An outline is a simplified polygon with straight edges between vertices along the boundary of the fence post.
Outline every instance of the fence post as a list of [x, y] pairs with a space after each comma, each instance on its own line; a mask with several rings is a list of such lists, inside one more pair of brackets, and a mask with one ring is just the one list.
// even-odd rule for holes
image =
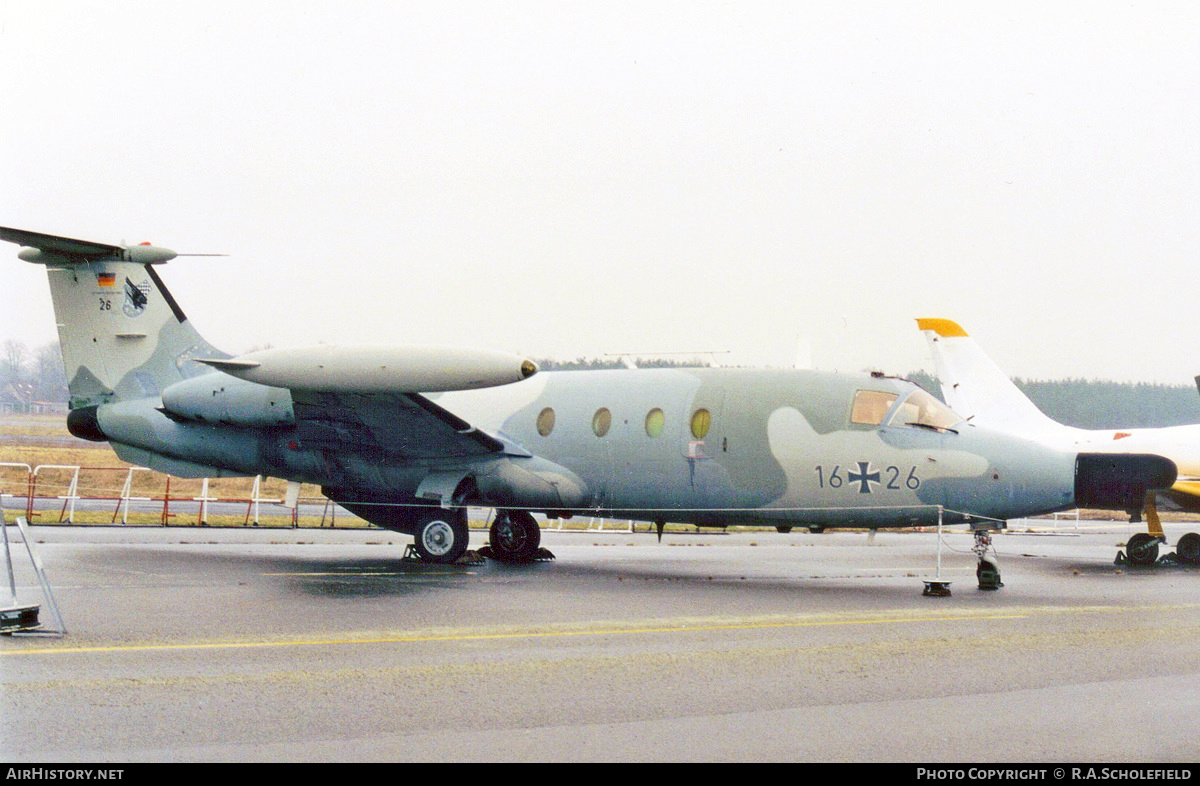
[[[0, 462], [0, 467], [7, 467], [24, 468], [27, 474], [26, 481], [26, 491], [28, 495], [30, 479], [33, 469], [30, 465], [18, 462]], [[6, 496], [18, 496], [14, 495], [0, 494], [0, 499]], [[28, 510], [29, 503], [27, 499], [27, 508]]]
[[76, 502], [79, 498], [78, 493], [78, 483], [80, 467], [76, 466], [74, 474], [66, 496], [64, 502], [63, 508], [60, 514], [59, 522], [63, 522], [63, 516], [69, 505], [69, 514], [67, 514], [66, 519], [69, 523], [74, 523], [73, 519], [75, 511]]
[[120, 513], [123, 505], [125, 509], [122, 519], [122, 524], [127, 524], [128, 502], [131, 487], [132, 469], [130, 469], [127, 474], [118, 503], [115, 509], [110, 523], [115, 523], [118, 513]]
[[27, 508], [26, 521], [32, 521], [34, 517], [34, 504], [35, 482], [36, 475], [31, 471], [28, 477], [27, 484]]
[[168, 473], [166, 477], [166, 481], [163, 502], [163, 508], [161, 518], [161, 526], [169, 526], [169, 518], [171, 514], [169, 512], [170, 486], [171, 477]]
[[115, 523], [117, 515], [124, 506], [124, 512], [122, 516], [122, 524], [126, 526], [129, 510], [129, 504], [131, 500], [144, 501], [150, 500], [150, 497], [143, 497], [133, 498], [131, 494], [132, 478], [134, 471], [140, 470], [145, 471], [150, 471], [144, 467], [129, 467], [125, 482], [123, 486], [121, 498], [119, 500], [110, 523]]
[[219, 501], [220, 498], [209, 496], [209, 478], [203, 478], [202, 483], [201, 496], [192, 499], [200, 503], [198, 523], [201, 526], [208, 526], [207, 516], [208, 510], [208, 503], [212, 501]]
[[300, 482], [288, 481], [283, 502], [284, 506], [291, 508], [291, 528], [298, 528], [298, 520], [299, 498], [301, 487]]
[[[261, 486], [262, 476], [257, 474], [254, 480], [251, 492], [251, 498], [249, 502], [245, 521], [243, 525], [249, 524], [251, 509], [253, 509], [254, 517], [253, 526], [257, 527], [260, 523]], [[267, 501], [278, 502], [278, 500], [269, 500]]]

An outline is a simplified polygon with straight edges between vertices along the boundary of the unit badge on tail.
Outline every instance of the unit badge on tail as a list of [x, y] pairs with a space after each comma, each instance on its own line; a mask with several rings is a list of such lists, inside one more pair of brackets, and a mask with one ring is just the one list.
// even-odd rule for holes
[[140, 285], [136, 285], [127, 277], [125, 281], [124, 290], [125, 298], [122, 310], [127, 317], [136, 317], [142, 314], [148, 301], [147, 293], [150, 285], [148, 281]]

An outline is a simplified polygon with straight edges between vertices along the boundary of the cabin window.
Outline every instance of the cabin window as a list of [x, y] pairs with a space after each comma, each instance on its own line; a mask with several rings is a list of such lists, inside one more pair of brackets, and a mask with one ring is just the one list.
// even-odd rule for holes
[[540, 412], [537, 418], [536, 425], [538, 433], [544, 437], [549, 436], [553, 429], [555, 424], [555, 414], [553, 408], [547, 407]]
[[851, 423], [876, 426], [881, 424], [888, 411], [897, 398], [897, 394], [879, 391], [859, 390], [855, 395], [850, 419]]
[[900, 425], [917, 426], [941, 430], [950, 429], [964, 419], [927, 391], [917, 389], [904, 401], [898, 406], [895, 413], [889, 421], [889, 425], [896, 426]]
[[648, 436], [653, 437], [658, 437], [662, 434], [665, 423], [665, 415], [661, 409], [655, 408], [648, 413], [645, 420], [645, 430]]
[[691, 421], [691, 433], [695, 439], [703, 439], [708, 432], [711, 424], [711, 416], [708, 410], [703, 408], [696, 410], [693, 414]]
[[611, 413], [609, 409], [605, 408], [599, 408], [593, 416], [592, 425], [594, 433], [599, 437], [604, 437], [608, 432], [611, 426]]

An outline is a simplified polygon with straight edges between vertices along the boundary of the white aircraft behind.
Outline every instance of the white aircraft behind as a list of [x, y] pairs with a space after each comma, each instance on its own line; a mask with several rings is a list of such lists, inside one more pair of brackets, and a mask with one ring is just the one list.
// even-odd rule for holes
[[[1095, 453], [1131, 454], [1152, 453], [1170, 458], [1178, 467], [1178, 478], [1169, 490], [1147, 494], [1145, 509], [1149, 532], [1132, 536], [1126, 546], [1127, 556], [1133, 564], [1151, 564], [1157, 560], [1159, 543], [1167, 543], [1157, 515], [1157, 498], [1173, 509], [1200, 511], [1200, 424], [1154, 428], [1084, 429], [1059, 423], [1042, 413], [980, 347], [958, 323], [947, 319], [921, 318], [916, 321], [929, 342], [944, 399], [951, 408], [975, 424], [1019, 435], [1047, 445]], [[1188, 564], [1200, 564], [1200, 533], [1187, 533], [1176, 544], [1176, 558]], [[1129, 511], [1136, 522], [1142, 511]]]

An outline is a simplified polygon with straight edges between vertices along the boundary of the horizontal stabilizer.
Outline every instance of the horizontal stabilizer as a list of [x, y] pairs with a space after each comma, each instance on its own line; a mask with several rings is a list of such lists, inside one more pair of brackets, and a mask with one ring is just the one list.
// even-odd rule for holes
[[104, 244], [44, 234], [12, 228], [0, 227], [0, 240], [6, 241], [52, 253], [88, 259], [110, 257], [121, 257], [125, 250], [122, 246]]
[[179, 256], [175, 251], [146, 243], [130, 246], [121, 246], [74, 239], [11, 228], [0, 227], [0, 240], [19, 244], [24, 247], [18, 255], [23, 260], [35, 263], [60, 265], [64, 263], [76, 263], [111, 259], [133, 262], [139, 264], [161, 264]]

